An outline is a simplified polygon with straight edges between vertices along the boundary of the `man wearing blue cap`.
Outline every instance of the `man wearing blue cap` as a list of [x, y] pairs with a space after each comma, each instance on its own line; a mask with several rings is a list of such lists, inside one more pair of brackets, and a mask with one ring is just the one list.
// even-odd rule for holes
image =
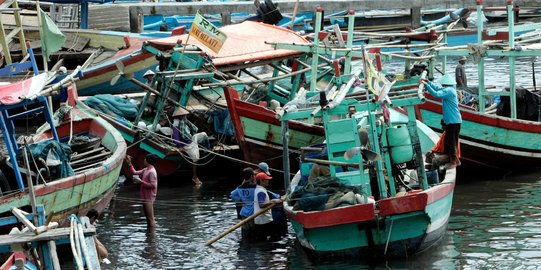
[[258, 168], [256, 170], [256, 175], [259, 172], [264, 172], [266, 175], [271, 176], [271, 174], [269, 170], [269, 166], [268, 164], [264, 162], [260, 162], [258, 165]]
[[432, 96], [442, 99], [443, 115], [443, 120], [445, 125], [446, 133], [444, 140], [444, 152], [449, 155], [450, 163], [446, 166], [448, 169], [457, 167], [461, 164], [457, 153], [459, 136], [462, 120], [459, 108], [456, 87], [456, 81], [451, 75], [446, 74], [438, 80], [440, 86], [430, 81], [424, 80], [420, 80], [420, 83], [426, 84], [426, 88]]

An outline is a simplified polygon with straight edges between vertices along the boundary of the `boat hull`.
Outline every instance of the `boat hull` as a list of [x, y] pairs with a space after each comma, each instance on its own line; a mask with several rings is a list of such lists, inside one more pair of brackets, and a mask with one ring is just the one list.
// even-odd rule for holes
[[[257, 105], [240, 100], [237, 91], [231, 88], [224, 91], [228, 105], [228, 108], [235, 131], [235, 135], [241, 149], [244, 160], [253, 163], [266, 162], [272, 167], [283, 167], [283, 159], [282, 134], [281, 125], [274, 111], [269, 110], [262, 106]], [[299, 149], [304, 146], [322, 143], [324, 139], [324, 132], [323, 127], [301, 123], [302, 122], [290, 121], [289, 124], [289, 141], [288, 139], [289, 153], [293, 155], [289, 159], [292, 170], [298, 169], [298, 162], [295, 157], [299, 155]]]
[[358, 256], [375, 258], [376, 257], [406, 257], [423, 251], [437, 243], [445, 234], [449, 219], [452, 205], [453, 193], [456, 176], [456, 170], [448, 170], [444, 182], [437, 186], [421, 192], [413, 192], [402, 197], [389, 198], [379, 201], [379, 215], [375, 215], [374, 206], [370, 204], [348, 206], [326, 210], [309, 212], [293, 211], [291, 207], [286, 207], [286, 213], [292, 224], [300, 244], [309, 251], [319, 255]]
[[[106, 208], [113, 196], [127, 148], [124, 140], [118, 131], [99, 116], [79, 105], [76, 95], [76, 90], [69, 90], [69, 102], [72, 107], [71, 117], [72, 121], [66, 121], [56, 127], [59, 138], [66, 138], [73, 134], [88, 134], [92, 136], [101, 138], [101, 145], [111, 152], [110, 156], [101, 162], [99, 166], [92, 167], [74, 175], [34, 186], [34, 190], [36, 203], [44, 206], [48, 215], [52, 215], [51, 220], [62, 224], [70, 214], [83, 215], [89, 210], [93, 208], [101, 212]], [[31, 212], [31, 206], [28, 188], [23, 191], [16, 191], [0, 197], [0, 213], [8, 213], [13, 206]], [[49, 128], [41, 127], [34, 137], [34, 141], [40, 141], [49, 139], [53, 136]]]
[[[463, 121], [460, 133], [460, 137], [461, 159], [465, 161], [464, 166], [469, 167], [487, 167], [504, 170], [521, 169], [529, 169], [538, 167], [541, 163], [541, 123], [530, 121], [514, 119], [493, 115], [479, 113], [464, 106], [460, 108]], [[433, 99], [427, 99], [426, 103], [419, 105], [420, 113], [417, 118], [433, 129], [441, 132], [440, 120], [442, 119], [441, 103]]]

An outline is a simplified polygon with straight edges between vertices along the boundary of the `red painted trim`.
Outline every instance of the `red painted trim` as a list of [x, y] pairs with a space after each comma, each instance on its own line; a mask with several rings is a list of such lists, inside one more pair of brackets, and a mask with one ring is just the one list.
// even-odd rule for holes
[[421, 111], [419, 106], [414, 106], [414, 108], [416, 119], [417, 119], [421, 122], [423, 122]]
[[[514, 119], [499, 117], [492, 116], [475, 112], [473, 112], [465, 107], [461, 106], [460, 110], [463, 121], [467, 121], [481, 124], [489, 126], [531, 133], [537, 133], [541, 134], [541, 122], [537, 122]], [[425, 103], [419, 105], [421, 110], [425, 110], [440, 114], [442, 114], [442, 109], [441, 105], [434, 102], [432, 97], [427, 95], [427, 99]]]
[[333, 226], [354, 223], [369, 221], [375, 219], [375, 209], [373, 204], [369, 203], [368, 204], [364, 204], [342, 207], [322, 211], [304, 212], [291, 212], [286, 210], [286, 213], [290, 219], [294, 220], [299, 223], [306, 229]]
[[440, 185], [421, 192], [419, 191], [409, 192], [406, 196], [383, 199], [378, 202], [380, 212], [379, 215], [383, 217], [386, 216], [394, 215], [418, 211], [423, 211], [426, 207], [428, 205], [448, 195], [454, 189], [455, 183], [453, 183]]
[[[243, 101], [237, 100], [235, 102], [236, 111], [239, 117], [245, 117], [256, 120], [266, 123], [281, 126], [281, 122], [276, 118], [276, 113], [263, 107]], [[292, 129], [316, 135], [324, 136], [324, 130], [322, 126], [311, 125], [296, 121], [288, 121], [289, 128]]]
[[[241, 144], [241, 149], [244, 149], [245, 136], [240, 118], [244, 117], [252, 119], [273, 125], [281, 126], [280, 122], [277, 118], [275, 112], [267, 109], [261, 106], [242, 101], [238, 99], [238, 93], [233, 89], [225, 89], [224, 93], [226, 98], [231, 119], [233, 123], [235, 130], [237, 142]], [[289, 128], [295, 130], [308, 133], [310, 134], [324, 136], [324, 129], [320, 126], [310, 125], [295, 121], [289, 121]]]
[[230, 119], [232, 120], [235, 131], [235, 135], [237, 142], [242, 143], [244, 142], [244, 132], [242, 128], [242, 124], [239, 116], [236, 109], [237, 107], [237, 103], [239, 103], [240, 102], [238, 94], [236, 90], [232, 88], [228, 87], [224, 89], [224, 92], [230, 115]]
[[482, 40], [509, 40], [509, 33], [507, 32], [498, 32], [494, 35], [488, 35], [486, 31], [483, 31], [482, 34]]

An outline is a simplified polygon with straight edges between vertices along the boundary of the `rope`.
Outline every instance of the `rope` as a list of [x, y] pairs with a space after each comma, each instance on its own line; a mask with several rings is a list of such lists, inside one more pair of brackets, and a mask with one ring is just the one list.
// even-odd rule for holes
[[[257, 164], [242, 160], [231, 157], [215, 152], [204, 147], [199, 148], [204, 151], [221, 157], [225, 159], [239, 163], [247, 164], [248, 165], [257, 166]], [[173, 139], [164, 135], [154, 132], [150, 130], [141, 128], [136, 126], [133, 126], [136, 128], [142, 131], [147, 132], [151, 135], [158, 136], [156, 137], [161, 138], [175, 143], [179, 143], [184, 145], [188, 145], [186, 143], [176, 140]], [[271, 170], [276, 171], [282, 173], [284, 172], [281, 170], [273, 169]], [[293, 175], [295, 174], [290, 174]]]

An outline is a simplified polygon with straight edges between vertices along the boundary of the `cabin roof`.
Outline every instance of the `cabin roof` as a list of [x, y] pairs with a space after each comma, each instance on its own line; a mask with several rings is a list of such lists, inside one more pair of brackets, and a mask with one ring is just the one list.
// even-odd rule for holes
[[[216, 53], [192, 37], [188, 40], [188, 44], [195, 45], [211, 57], [214, 65], [217, 66], [260, 60], [270, 59], [298, 54], [300, 52], [289, 50], [279, 49], [275, 50], [272, 46], [266, 43], [283, 43], [308, 44], [307, 40], [298, 34], [290, 30], [272, 25], [250, 21], [246, 21], [241, 23], [227, 26], [220, 28], [228, 37], [220, 51]], [[178, 40], [182, 40], [184, 44], [189, 35], [185, 34], [180, 36], [173, 36], [149, 41], [150, 43], [161, 47], [165, 46], [172, 47], [176, 45]]]

